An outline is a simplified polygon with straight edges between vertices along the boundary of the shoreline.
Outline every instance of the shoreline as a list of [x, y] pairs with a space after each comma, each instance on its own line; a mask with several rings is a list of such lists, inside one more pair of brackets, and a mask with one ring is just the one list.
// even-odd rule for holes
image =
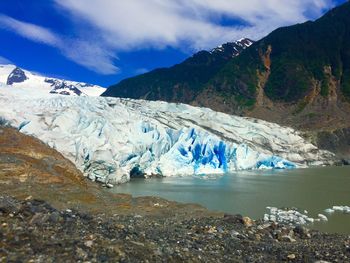
[[57, 210], [48, 203], [37, 199], [20, 200], [7, 196], [0, 196], [0, 241], [1, 245], [0, 254], [0, 262], [20, 260], [38, 262], [68, 262], [85, 261], [92, 262], [111, 261], [134, 262], [180, 262], [184, 261], [199, 262], [277, 262], [285, 261], [292, 262], [315, 262], [323, 260], [327, 262], [346, 261], [350, 258], [350, 237], [345, 235], [327, 234], [305, 228], [301, 226], [289, 226], [273, 223], [266, 223], [261, 220], [254, 221], [248, 218], [237, 215], [210, 216], [205, 214], [199, 217], [178, 215], [173, 207], [174, 215], [160, 215], [120, 214], [116, 213], [112, 215], [68, 209]]
[[133, 197], [127, 194], [115, 194], [83, 177], [80, 171], [60, 154], [35, 138], [24, 135], [14, 130], [3, 130], [0, 142], [0, 261], [66, 262], [87, 261], [91, 262], [112, 261], [135, 262], [180, 262], [184, 261], [201, 262], [227, 261], [240, 262], [268, 262], [285, 261], [302, 262], [307, 260], [313, 262], [320, 260], [333, 261], [347, 261], [350, 257], [350, 237], [346, 235], [322, 233], [302, 227], [271, 223], [266, 223], [261, 220], [254, 221], [246, 217], [215, 212], [195, 204], [183, 204], [155, 197]]

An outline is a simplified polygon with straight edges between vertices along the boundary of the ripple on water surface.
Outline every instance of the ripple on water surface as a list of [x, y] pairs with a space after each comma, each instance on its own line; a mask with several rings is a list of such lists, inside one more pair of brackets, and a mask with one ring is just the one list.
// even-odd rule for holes
[[223, 175], [215, 175], [202, 177], [198, 176], [192, 177], [172, 177], [160, 179], [140, 180], [134, 180], [129, 183], [116, 187], [111, 190], [120, 193], [128, 193], [138, 196], [148, 196], [153, 195], [181, 202], [198, 203], [212, 210], [217, 210], [229, 213], [238, 213], [255, 218], [262, 218], [266, 212], [266, 207], [289, 208], [294, 207], [302, 211], [307, 210], [310, 217], [318, 218], [318, 214], [325, 214], [329, 222], [324, 221], [311, 223], [311, 227], [327, 232], [350, 233], [350, 214], [338, 213], [327, 214], [324, 210], [336, 206], [350, 206], [350, 166], [342, 167], [328, 167], [301, 169], [258, 171], [246, 171]]

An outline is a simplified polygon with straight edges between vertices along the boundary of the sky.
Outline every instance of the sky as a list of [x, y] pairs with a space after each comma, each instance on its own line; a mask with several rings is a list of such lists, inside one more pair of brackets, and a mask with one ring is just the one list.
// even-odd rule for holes
[[0, 0], [0, 64], [15, 64], [22, 68], [47, 76], [86, 82], [107, 87], [125, 78], [150, 71], [155, 68], [166, 67], [179, 63], [187, 57], [200, 50], [209, 50], [221, 44], [245, 37], [258, 40], [277, 28], [316, 19], [333, 7], [345, 2], [347, 0], [34, 0]]

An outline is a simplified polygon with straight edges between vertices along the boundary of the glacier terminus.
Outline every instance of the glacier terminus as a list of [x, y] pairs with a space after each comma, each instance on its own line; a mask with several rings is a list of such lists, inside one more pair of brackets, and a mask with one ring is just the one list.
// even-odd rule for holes
[[3, 84], [0, 88], [0, 116], [8, 121], [22, 132], [36, 137], [57, 150], [74, 163], [91, 180], [112, 184], [127, 182], [133, 174], [143, 175], [147, 177], [154, 175], [162, 176], [219, 174], [248, 169], [283, 169], [328, 164], [333, 160], [333, 154], [319, 149], [307, 141], [294, 129], [252, 118], [234, 116], [213, 111], [209, 109], [180, 104], [103, 97], [69, 96], [54, 94], [27, 95], [25, 88], [14, 88]]

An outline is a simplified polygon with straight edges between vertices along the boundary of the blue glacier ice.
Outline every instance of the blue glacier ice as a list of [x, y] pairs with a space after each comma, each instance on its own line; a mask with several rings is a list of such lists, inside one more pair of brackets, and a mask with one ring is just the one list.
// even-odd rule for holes
[[21, 132], [35, 136], [60, 152], [74, 163], [90, 179], [108, 183], [120, 183], [128, 181], [131, 173], [149, 176], [157, 174], [162, 176], [216, 174], [248, 169], [282, 169], [327, 164], [334, 157], [331, 153], [317, 149], [317, 147], [306, 141], [294, 129], [255, 119], [240, 117], [216, 112], [206, 108], [193, 107], [189, 105], [126, 99], [93, 97], [68, 97], [57, 95], [34, 98], [10, 89], [0, 88], [0, 115], [19, 127]]

